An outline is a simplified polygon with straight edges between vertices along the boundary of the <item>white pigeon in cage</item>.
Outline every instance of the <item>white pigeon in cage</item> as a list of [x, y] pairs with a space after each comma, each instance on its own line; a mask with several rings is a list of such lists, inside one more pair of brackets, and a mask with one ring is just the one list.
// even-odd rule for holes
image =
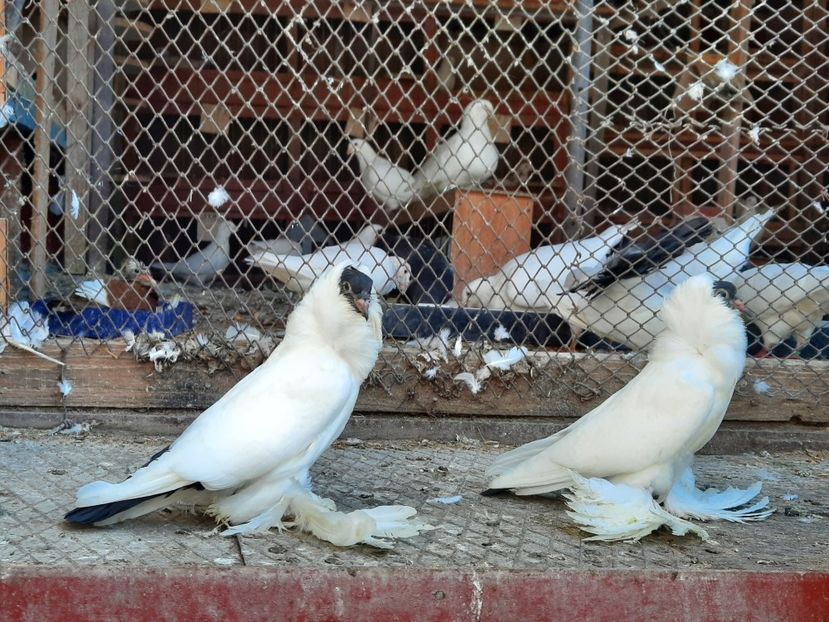
[[377, 153], [373, 147], [364, 139], [352, 138], [349, 142], [348, 153], [357, 157], [360, 169], [360, 180], [363, 186], [380, 206], [389, 211], [394, 211], [406, 205], [415, 195], [416, 180], [410, 172]]
[[170, 446], [160, 451], [122, 483], [93, 482], [78, 489], [76, 507], [65, 516], [69, 522], [107, 526], [177, 504], [201, 507], [219, 523], [233, 525], [222, 533], [227, 536], [284, 527], [282, 517], [291, 514], [297, 527], [341, 547], [362, 543], [390, 549], [389, 539], [414, 536], [430, 526], [408, 520], [417, 512], [409, 506], [384, 506], [345, 513], [337, 511], [333, 500], [320, 498], [311, 491], [309, 469], [342, 431], [351, 414], [361, 384], [373, 368], [382, 345], [382, 311], [370, 278], [350, 265], [338, 265], [320, 277], [287, 320], [284, 339], [269, 358], [196, 419]]
[[[735, 285], [738, 296], [744, 301], [748, 314], [749, 352], [761, 357], [792, 336], [795, 341], [795, 351], [799, 351], [807, 343], [829, 309], [829, 266], [814, 266], [798, 263], [770, 264], [757, 267], [750, 267], [725, 279]], [[752, 340], [758, 341], [762, 349], [756, 353], [752, 347], [758, 346]]]
[[665, 263], [658, 269], [643, 276], [613, 282], [594, 297], [581, 292], [567, 293], [554, 300], [554, 311], [576, 332], [588, 330], [602, 338], [640, 350], [646, 349], [663, 327], [658, 312], [666, 298], [676, 286], [694, 275], [709, 274], [715, 279], [728, 280], [748, 262], [751, 244], [774, 214], [771, 210], [761, 214], [751, 214], [733, 225], [715, 239], [694, 245], [681, 255]]
[[745, 491], [699, 491], [694, 487], [692, 468], [694, 455], [713, 437], [723, 418], [745, 364], [746, 333], [741, 317], [727, 302], [735, 303], [735, 288], [723, 282], [714, 283], [709, 275], [698, 275], [677, 286], [660, 311], [665, 328], [650, 349], [649, 362], [636, 377], [607, 400], [562, 431], [513, 450], [497, 458], [488, 471], [490, 491], [508, 489], [519, 495], [534, 495], [569, 489], [570, 516], [597, 540], [636, 540], [665, 524], [678, 533], [693, 531], [706, 538], [705, 531], [682, 518], [721, 519], [735, 521], [758, 520], [770, 515], [767, 498], [740, 510], [761, 491], [758, 484]]
[[415, 174], [415, 182], [418, 195], [425, 197], [452, 188], [472, 188], [478, 186], [495, 174], [499, 160], [499, 152], [495, 142], [495, 129], [494, 105], [487, 100], [480, 99], [472, 102], [465, 108], [459, 130], [439, 143], [431, 155], [427, 157]]
[[237, 229], [238, 225], [221, 216], [212, 228], [211, 232], [212, 238], [204, 247], [189, 255], [175, 262], [158, 262], [151, 264], [151, 268], [172, 276], [177, 280], [202, 285], [206, 285], [227, 268], [230, 263], [230, 239]]
[[514, 258], [505, 264], [496, 274], [474, 280], [465, 287], [461, 296], [461, 305], [468, 307], [495, 309], [510, 309], [524, 311], [549, 311], [554, 308], [560, 296], [565, 290], [565, 281], [574, 269], [579, 268], [585, 272], [598, 272], [607, 260], [615, 246], [619, 244], [629, 232], [639, 226], [638, 220], [634, 219], [624, 224], [612, 224], [596, 236], [554, 245], [545, 245]]
[[248, 264], [259, 268], [283, 283], [291, 291], [299, 293], [307, 291], [318, 277], [330, 267], [344, 261], [360, 266], [370, 275], [379, 294], [384, 296], [395, 290], [404, 293], [411, 283], [412, 277], [411, 269], [408, 262], [366, 242], [376, 240], [378, 232], [382, 229], [377, 225], [369, 225], [361, 230], [356, 237], [344, 244], [328, 246], [310, 254], [300, 256], [290, 255], [280, 255], [268, 252], [260, 252], [245, 259]]

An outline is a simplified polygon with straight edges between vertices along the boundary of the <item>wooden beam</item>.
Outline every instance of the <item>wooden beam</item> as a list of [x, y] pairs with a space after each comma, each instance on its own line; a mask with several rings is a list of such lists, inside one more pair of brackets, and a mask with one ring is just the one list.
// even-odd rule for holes
[[11, 296], [10, 291], [8, 255], [8, 240], [7, 236], [8, 230], [8, 221], [4, 218], [0, 218], [0, 311], [6, 313]]
[[20, 244], [22, 228], [21, 219], [21, 208], [24, 202], [21, 186], [22, 164], [22, 143], [18, 140], [9, 140], [0, 151], [0, 172], [2, 184], [0, 191], [0, 215], [6, 219], [6, 259], [11, 269], [9, 298], [13, 299], [21, 285], [17, 277], [16, 269], [20, 264], [22, 257]]
[[742, 92], [746, 85], [746, 77], [749, 40], [749, 32], [751, 25], [753, 0], [738, 0], [736, 7], [730, 16], [733, 24], [730, 30], [731, 37], [727, 59], [739, 68], [739, 75], [734, 78], [734, 87], [740, 92], [740, 96], [734, 96], [727, 106], [730, 112], [726, 118], [722, 120], [722, 131], [726, 138], [720, 150], [720, 158], [723, 163], [718, 176], [720, 188], [717, 198], [718, 206], [727, 219], [733, 219], [739, 215], [735, 213], [736, 205], [736, 186], [740, 156], [739, 152], [741, 137], [743, 102]]
[[[645, 357], [613, 354], [562, 354], [543, 352], [531, 354], [532, 374], [511, 374], [491, 378], [479, 395], [472, 396], [464, 386], [453, 384], [450, 374], [441, 373], [435, 381], [426, 381], [408, 361], [416, 358], [419, 350], [400, 350], [390, 346], [382, 351], [378, 365], [361, 391], [355, 412], [378, 413], [503, 417], [560, 420], [583, 415], [634, 376], [645, 362]], [[118, 343], [105, 344], [87, 340], [83, 345], [66, 340], [58, 345], [46, 344], [43, 353], [66, 362], [65, 374], [74, 387], [65, 404], [72, 409], [128, 409], [131, 414], [144, 409], [203, 410], [212, 404], [248, 372], [239, 368], [211, 373], [204, 362], [180, 362], [164, 373], [156, 373], [150, 363], [140, 363]], [[750, 422], [793, 421], [829, 425], [829, 399], [823, 387], [829, 374], [829, 361], [750, 360], [725, 419]], [[9, 349], [0, 356], [0, 405], [1, 409], [62, 407], [61, 397], [55, 386], [60, 372], [54, 365], [25, 352]], [[754, 381], [763, 380], [769, 384], [768, 393], [756, 394]]]
[[95, 5], [95, 43], [93, 55], [94, 71], [92, 81], [93, 91], [91, 151], [92, 157], [90, 176], [90, 190], [88, 203], [89, 215], [87, 233], [90, 244], [87, 256], [87, 265], [90, 271], [100, 274], [105, 272], [109, 248], [110, 202], [113, 188], [110, 176], [114, 157], [113, 142], [115, 138], [113, 117], [115, 104], [113, 88], [115, 72], [114, 54], [115, 50], [115, 37], [112, 20], [115, 16], [115, 6], [113, 0], [99, 0]]
[[59, 9], [60, 5], [59, 0], [43, 0], [40, 4], [40, 35], [37, 41], [35, 59], [37, 70], [36, 84], [34, 146], [34, 172], [33, 176], [30, 261], [31, 269], [31, 295], [35, 298], [40, 298], [44, 295], [46, 288], [47, 246], [47, 217], [49, 200], [50, 154], [51, 146], [50, 129], [57, 118], [54, 98], [56, 53]]
[[87, 244], [86, 230], [89, 219], [90, 129], [91, 118], [92, 58], [91, 52], [90, 13], [89, 0], [69, 0], [67, 7], [67, 69], [68, 73], [66, 103], [67, 142], [64, 191], [64, 265], [70, 274], [85, 274], [87, 270]]

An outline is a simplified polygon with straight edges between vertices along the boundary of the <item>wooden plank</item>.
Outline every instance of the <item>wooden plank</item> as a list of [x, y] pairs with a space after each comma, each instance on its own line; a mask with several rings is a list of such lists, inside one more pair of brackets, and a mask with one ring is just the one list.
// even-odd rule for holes
[[[0, 107], [6, 102], [6, 73], [5, 54], [0, 54]], [[5, 2], [4, 0], [0, 0], [0, 39], [4, 38], [6, 34], [6, 19]]]
[[[88, 220], [90, 156], [91, 90], [92, 86], [91, 63], [90, 9], [89, 0], [69, 0], [67, 7], [67, 68], [68, 74], [66, 99], [67, 113], [67, 142], [64, 193], [64, 264], [69, 273], [79, 275], [87, 272], [86, 256], [88, 244], [86, 234]], [[81, 206], [75, 218], [73, 207], [75, 202]]]
[[4, 218], [0, 218], [0, 311], [7, 312], [10, 297], [9, 265], [8, 262], [8, 221]]
[[87, 263], [90, 271], [100, 274], [105, 273], [109, 243], [110, 200], [113, 189], [110, 176], [114, 156], [113, 151], [114, 129], [113, 116], [115, 104], [113, 88], [115, 72], [114, 54], [115, 50], [115, 38], [112, 21], [115, 16], [115, 7], [112, 0], [99, 0], [95, 6], [96, 27], [94, 53], [93, 90], [92, 123], [94, 130], [91, 137], [91, 148], [92, 160], [90, 170], [91, 190], [88, 203], [90, 218], [87, 227], [88, 239], [95, 242], [88, 248]]
[[53, 90], [55, 83], [55, 71], [58, 24], [59, 0], [44, 0], [40, 5], [40, 34], [36, 46], [35, 62], [38, 68], [36, 82], [34, 148], [34, 167], [32, 196], [31, 241], [30, 259], [31, 267], [31, 291], [33, 297], [40, 298], [45, 294], [46, 287], [47, 243], [46, 237], [48, 232], [47, 217], [49, 199], [50, 153], [51, 145], [49, 129], [57, 119]]
[[454, 294], [458, 297], [467, 283], [479, 277], [492, 275], [505, 263], [516, 256], [529, 251], [532, 231], [533, 199], [527, 196], [469, 191], [456, 193], [453, 216], [451, 255], [455, 276]]
[[6, 257], [8, 265], [12, 268], [9, 297], [13, 298], [20, 284], [13, 269], [21, 264], [22, 255], [20, 246], [22, 228], [20, 211], [24, 201], [21, 185], [22, 167], [21, 161], [22, 155], [22, 144], [17, 140], [5, 141], [4, 148], [0, 150], [0, 170], [2, 174], [2, 189], [0, 189], [0, 215], [6, 219]]
[[[741, 138], [742, 112], [742, 95], [731, 100], [727, 107], [730, 113], [722, 113], [727, 116], [722, 121], [722, 131], [726, 139], [720, 149], [719, 157], [723, 163], [718, 176], [720, 188], [717, 198], [717, 203], [722, 213], [730, 220], [740, 215], [735, 213], [736, 205], [736, 186], [740, 156], [739, 150]], [[730, 32], [728, 60], [739, 68], [739, 74], [734, 80], [734, 87], [741, 92], [746, 83], [745, 73], [748, 55], [749, 37], [753, 0], [738, 0], [730, 18], [734, 22]]]
[[[449, 376], [429, 382], [408, 362], [419, 353], [415, 350], [402, 352], [391, 346], [385, 348], [369, 381], [364, 385], [356, 407], [356, 412], [466, 416], [537, 417], [547, 419], [573, 418], [589, 411], [638, 372], [645, 361], [644, 356], [533, 353], [531, 358], [534, 374], [508, 374], [501, 378], [492, 377], [480, 394], [473, 396], [464, 386], [454, 384]], [[66, 362], [65, 376], [72, 382], [73, 391], [65, 400], [69, 409], [128, 409], [131, 413], [144, 409], [205, 410], [247, 373], [240, 368], [210, 373], [203, 362], [180, 362], [164, 373], [156, 373], [151, 364], [136, 362], [131, 353], [124, 352], [122, 343], [104, 344], [88, 341], [82, 347], [79, 343], [47, 344], [42, 351]], [[725, 419], [732, 421], [829, 423], [825, 385], [829, 370], [829, 361], [750, 360], [745, 377], [740, 382]], [[62, 408], [61, 397], [55, 386], [60, 372], [54, 365], [33, 355], [10, 348], [0, 356], [0, 408]], [[753, 388], [757, 379], [769, 383], [768, 393], [758, 395]]]
[[[368, 88], [369, 78], [355, 77], [343, 82], [337, 97], [332, 97], [328, 86], [318, 81], [304, 82], [290, 73], [283, 72], [198, 70], [191, 67], [170, 68], [155, 66], [127, 84], [123, 97], [126, 104], [165, 114], [198, 115], [205, 104], [224, 103], [235, 117], [274, 118], [283, 119], [291, 113], [303, 120], [328, 121], [348, 121], [350, 110], [341, 103], [361, 101], [361, 94]], [[433, 124], [437, 118], [450, 124], [459, 123], [464, 108], [476, 97], [468, 93], [455, 97], [443, 92], [430, 92], [416, 80], [377, 78], [378, 91], [384, 95], [372, 103], [372, 111], [387, 123], [406, 123]], [[504, 102], [498, 92], [487, 92], [477, 96], [500, 102], [499, 111], [512, 117], [515, 123], [527, 127], [557, 128], [569, 103], [567, 95], [554, 90], [512, 93]]]
[[[829, 57], [829, 50], [826, 46], [826, 30], [829, 13], [827, 9], [827, 0], [811, 0], [801, 20], [801, 28], [805, 30], [802, 37], [799, 51], [801, 62], [795, 65], [793, 72], [798, 81], [798, 87], [795, 92], [795, 100], [801, 104], [796, 112], [797, 123], [800, 128], [816, 129], [826, 109], [826, 90], [829, 80], [825, 67]], [[801, 210], [812, 205], [821, 195], [825, 188], [821, 180], [821, 173], [826, 167], [826, 162], [817, 157], [810, 157], [803, 162], [796, 172], [795, 183], [789, 184], [797, 189], [792, 206], [797, 206]], [[810, 143], [813, 136], [812, 132], [807, 129], [802, 131], [801, 138], [804, 144]], [[813, 154], [814, 149], [805, 149], [809, 154]]]

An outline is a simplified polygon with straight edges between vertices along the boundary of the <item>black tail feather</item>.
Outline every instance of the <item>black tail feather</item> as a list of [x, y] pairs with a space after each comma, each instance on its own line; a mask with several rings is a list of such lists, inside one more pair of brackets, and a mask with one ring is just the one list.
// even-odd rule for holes
[[199, 482], [198, 482], [170, 491], [142, 497], [122, 500], [91, 506], [76, 508], [67, 513], [64, 517], [65, 520], [76, 524], [91, 525], [108, 519], [149, 500], [161, 497], [169, 497], [178, 491], [187, 489], [204, 490], [204, 486]]
[[500, 496], [505, 495], [510, 493], [510, 489], [487, 489], [479, 493], [481, 496], [488, 497]]

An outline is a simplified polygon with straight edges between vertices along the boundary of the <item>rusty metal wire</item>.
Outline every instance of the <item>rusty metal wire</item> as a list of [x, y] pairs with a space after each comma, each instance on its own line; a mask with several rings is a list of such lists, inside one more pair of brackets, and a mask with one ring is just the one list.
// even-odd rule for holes
[[[5, 218], [8, 277], [0, 286], [5, 339], [39, 346], [36, 323], [49, 313], [52, 336], [59, 328], [76, 339], [107, 338], [164, 368], [182, 357], [253, 366], [274, 348], [293, 303], [321, 269], [346, 256], [368, 267], [388, 303], [386, 360], [395, 350], [420, 382], [441, 382], [457, 392], [483, 390], [495, 379], [512, 388], [517, 375], [567, 384], [586, 400], [602, 390], [602, 381], [565, 374], [572, 351], [645, 350], [657, 329], [650, 319], [660, 300], [649, 292], [632, 312], [628, 300], [598, 305], [595, 318], [572, 311], [562, 293], [625, 236], [641, 246], [698, 215], [707, 218], [718, 232], [772, 209], [752, 234], [750, 258], [763, 284], [741, 285], [759, 307], [785, 323], [751, 351], [822, 359], [829, 351], [829, 330], [822, 325], [828, 293], [826, 265], [829, 64], [826, 7], [815, 2], [682, 0], [559, 2], [459, 0], [317, 2], [205, 0], [101, 0], [97, 2], [44, 0], [39, 5], [11, 2], [2, 39], [3, 86], [0, 218]], [[412, 375], [382, 361], [375, 382], [410, 383]], [[571, 253], [561, 245], [601, 234], [610, 241]], [[75, 295], [79, 287], [90, 297], [125, 311], [92, 313], [99, 307]], [[820, 398], [827, 389], [819, 380], [794, 391]], [[551, 365], [536, 364], [539, 352], [558, 352]], [[684, 267], [670, 281], [688, 277]]]

